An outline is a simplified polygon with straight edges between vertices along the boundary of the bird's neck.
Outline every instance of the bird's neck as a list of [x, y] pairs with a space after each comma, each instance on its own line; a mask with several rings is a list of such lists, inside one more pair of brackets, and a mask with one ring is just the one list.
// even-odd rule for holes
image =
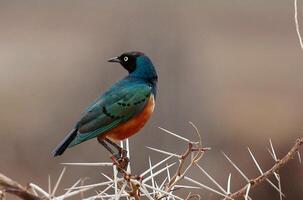
[[158, 79], [157, 73], [153, 64], [148, 57], [142, 56], [143, 57], [139, 57], [136, 62], [137, 67], [136, 67], [135, 71], [131, 72], [128, 76], [133, 77], [141, 79], [151, 84], [156, 84]]
[[157, 86], [158, 78], [157, 74], [155, 74], [152, 76], [149, 74], [134, 73], [130, 73], [127, 77], [128, 79], [132, 79], [139, 80], [145, 82], [150, 85], [150, 86], [155, 87]]
[[132, 72], [134, 73], [130, 73], [127, 77], [127, 79], [133, 79], [145, 82], [146, 83], [152, 87], [152, 92], [155, 98], [156, 98], [157, 91], [157, 87], [158, 77], [156, 73], [152, 74], [145, 72], [147, 73], [142, 72], [138, 73], [139, 72]]

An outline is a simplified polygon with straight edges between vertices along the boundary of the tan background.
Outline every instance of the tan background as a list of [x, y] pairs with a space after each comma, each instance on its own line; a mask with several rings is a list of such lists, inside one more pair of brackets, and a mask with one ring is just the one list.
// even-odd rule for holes
[[[133, 165], [135, 172], [139, 172], [147, 167], [147, 158], [150, 154], [154, 161], [159, 160], [158, 155], [146, 150], [145, 145], [153, 146], [176, 152], [182, 152], [184, 144], [160, 132], [156, 127], [161, 126], [190, 138], [194, 136], [187, 120], [195, 122], [203, 134], [204, 143], [214, 149], [202, 160], [202, 165], [224, 186], [229, 172], [233, 172], [232, 189], [238, 188], [243, 181], [222, 156], [220, 152], [224, 151], [236, 161], [249, 177], [255, 177], [258, 173], [247, 153], [246, 147], [250, 145], [265, 170], [273, 164], [267, 151], [268, 141], [271, 137], [281, 157], [297, 137], [302, 136], [303, 114], [303, 53], [300, 49], [294, 26], [292, 1], [279, 0], [263, 1], [243, 1], [239, 0], [221, 1], [177, 1], [173, 0], [159, 1], [104, 1], [100, 0], [80, 1], [73, 0], [33, 1], [0, 0], [0, 132], [1, 139], [0, 152], [0, 171], [22, 183], [32, 181], [46, 188], [48, 174], [55, 178], [61, 170], [60, 162], [85, 162], [108, 161], [108, 154], [93, 140], [69, 150], [61, 158], [52, 158], [51, 151], [72, 127], [84, 109], [103, 91], [114, 82], [127, 73], [119, 66], [107, 63], [106, 59], [129, 50], [140, 50], [149, 55], [157, 67], [159, 75], [159, 89], [155, 114], [143, 131], [131, 139]], [[303, 177], [303, 166], [296, 160], [282, 171], [282, 186], [288, 199], [302, 199]], [[81, 177], [91, 177], [90, 183], [102, 179], [98, 172], [104, 169], [71, 167], [68, 170], [61, 188], [63, 189]], [[265, 185], [253, 191], [251, 196], [255, 199], [277, 199], [278, 195], [270, 186]], [[204, 190], [200, 193], [204, 199], [217, 199]], [[198, 170], [194, 170], [192, 174], [205, 180]], [[301, 11], [301, 27], [303, 22]]]

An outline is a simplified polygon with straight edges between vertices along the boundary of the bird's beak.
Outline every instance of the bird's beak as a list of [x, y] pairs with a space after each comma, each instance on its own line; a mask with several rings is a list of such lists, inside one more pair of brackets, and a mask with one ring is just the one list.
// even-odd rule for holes
[[121, 62], [119, 58], [120, 57], [115, 57], [108, 59], [108, 62], [115, 62], [120, 63]]

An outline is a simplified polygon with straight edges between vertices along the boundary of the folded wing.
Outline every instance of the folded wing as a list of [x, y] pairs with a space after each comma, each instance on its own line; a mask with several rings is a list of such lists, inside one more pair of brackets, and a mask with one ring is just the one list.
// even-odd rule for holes
[[101, 97], [91, 106], [87, 110], [77, 125], [78, 132], [76, 136], [69, 146], [70, 147], [85, 141], [103, 134], [122, 123], [125, 122], [143, 110], [151, 94], [151, 87], [145, 84], [139, 83], [131, 84], [125, 87], [112, 90], [114, 92], [106, 93]]

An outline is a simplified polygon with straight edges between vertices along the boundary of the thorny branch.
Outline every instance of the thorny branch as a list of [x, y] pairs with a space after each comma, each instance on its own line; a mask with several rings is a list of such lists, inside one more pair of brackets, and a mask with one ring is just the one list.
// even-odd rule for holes
[[[65, 169], [63, 169], [53, 189], [49, 188], [49, 192], [44, 191], [43, 189], [33, 183], [29, 184], [34, 193], [32, 193], [26, 188], [5, 176], [0, 174], [0, 197], [6, 193], [11, 193], [25, 200], [40, 200], [44, 199], [63, 200], [67, 198], [81, 193], [87, 190], [102, 186], [106, 186], [106, 188], [95, 196], [87, 197], [86, 200], [105, 199], [119, 199], [123, 197], [127, 199], [131, 197], [136, 200], [140, 200], [142, 197], [146, 197], [150, 200], [156, 200], [172, 198], [178, 200], [185, 199], [175, 195], [175, 191], [181, 188], [194, 189], [199, 189], [203, 188], [221, 196], [225, 199], [238, 199], [243, 197], [250, 199], [249, 194], [250, 190], [260, 184], [266, 181], [271, 183], [268, 178], [273, 175], [278, 179], [279, 184], [279, 188], [275, 188], [280, 192], [280, 200], [282, 195], [278, 170], [288, 163], [294, 157], [297, 152], [299, 156], [299, 149], [303, 144], [303, 138], [297, 140], [293, 147], [290, 150], [282, 159], [278, 159], [275, 153], [272, 143], [270, 142], [272, 152], [270, 152], [276, 162], [273, 167], [264, 173], [261, 169], [250, 150], [249, 151], [261, 174], [261, 175], [253, 179], [249, 179], [243, 174], [242, 175], [247, 180], [247, 184], [234, 193], [230, 192], [230, 181], [231, 175], [229, 175], [227, 188], [226, 190], [215, 181], [198, 163], [198, 162], [209, 148], [202, 148], [201, 137], [196, 127], [192, 124], [196, 131], [199, 137], [199, 142], [193, 142], [183, 137], [169, 131], [162, 129], [166, 132], [182, 140], [187, 142], [188, 146], [186, 151], [181, 155], [174, 154], [157, 149], [150, 148], [164, 154], [170, 154], [170, 156], [153, 165], [150, 164], [150, 168], [141, 174], [142, 177], [150, 173], [151, 175], [142, 179], [137, 179], [133, 176], [125, 177], [118, 176], [118, 171], [115, 165], [108, 163], [64, 163], [69, 165], [92, 166], [112, 166], [114, 177], [111, 178], [101, 172], [109, 181], [89, 185], [77, 186], [81, 181], [81, 179], [76, 182], [73, 186], [67, 189], [66, 193], [60, 196], [55, 196], [55, 192], [62, 179]], [[189, 169], [194, 166], [197, 166], [221, 191], [218, 191], [190, 178], [186, 175]], [[174, 163], [168, 165], [167, 161], [173, 157], [179, 159], [179, 165], [171, 178], [169, 169]], [[166, 171], [168, 173], [166, 178], [159, 187], [153, 178]], [[183, 179], [199, 186], [199, 187], [184, 185], [177, 185]], [[200, 199], [199, 195], [189, 193], [185, 200]], [[155, 172], [151, 172], [156, 168], [166, 163], [166, 167], [162, 168]], [[108, 189], [113, 189], [115, 194], [107, 194]], [[129, 166], [126, 172], [130, 175], [131, 171]], [[230, 160], [229, 161], [236, 166], [238, 171], [244, 173]], [[152, 181], [152, 185], [148, 185], [147, 181]], [[41, 195], [39, 197], [36, 191]], [[129, 148], [127, 144], [128, 153]]]
[[300, 28], [298, 20], [298, 13], [297, 4], [298, 6], [297, 0], [294, 0], [294, 14], [295, 12], [294, 17], [296, 30], [300, 46], [303, 51], [303, 42], [302, 37], [300, 32]]
[[[172, 191], [175, 185], [182, 179], [183, 179], [187, 171], [197, 162], [203, 157], [205, 151], [209, 150], [211, 148], [203, 148], [202, 145], [201, 136], [198, 130], [193, 123], [189, 123], [195, 128], [197, 134], [199, 138], [199, 141], [197, 142], [191, 142], [191, 140], [188, 144], [188, 147], [186, 151], [180, 157], [179, 161], [179, 165], [175, 173], [172, 178], [168, 183], [166, 186], [166, 187], [165, 191], [168, 192]], [[186, 161], [189, 157], [190, 155], [191, 157], [190, 164], [183, 170]], [[159, 199], [164, 197], [160, 195]]]
[[0, 173], [0, 186], [1, 190], [0, 191], [2, 190], [0, 198], [2, 198], [1, 196], [5, 194], [3, 193], [9, 193], [15, 195], [24, 200], [41, 200], [43, 199], [39, 197], [34, 194], [32, 194], [29, 190], [18, 183], [9, 178], [4, 175]]
[[[274, 175], [274, 173], [279, 171], [279, 169], [286, 165], [290, 160], [292, 160], [303, 144], [303, 137], [301, 138], [296, 140], [296, 141], [294, 145], [286, 155], [281, 159], [276, 161], [275, 165], [270, 169], [261, 175], [255, 178], [250, 180], [249, 182], [251, 189], [259, 185], [265, 181], [268, 178], [273, 175]], [[244, 196], [246, 193], [248, 185], [246, 185], [242, 187], [242, 188], [228, 196], [231, 198], [234, 199], [238, 199]]]

